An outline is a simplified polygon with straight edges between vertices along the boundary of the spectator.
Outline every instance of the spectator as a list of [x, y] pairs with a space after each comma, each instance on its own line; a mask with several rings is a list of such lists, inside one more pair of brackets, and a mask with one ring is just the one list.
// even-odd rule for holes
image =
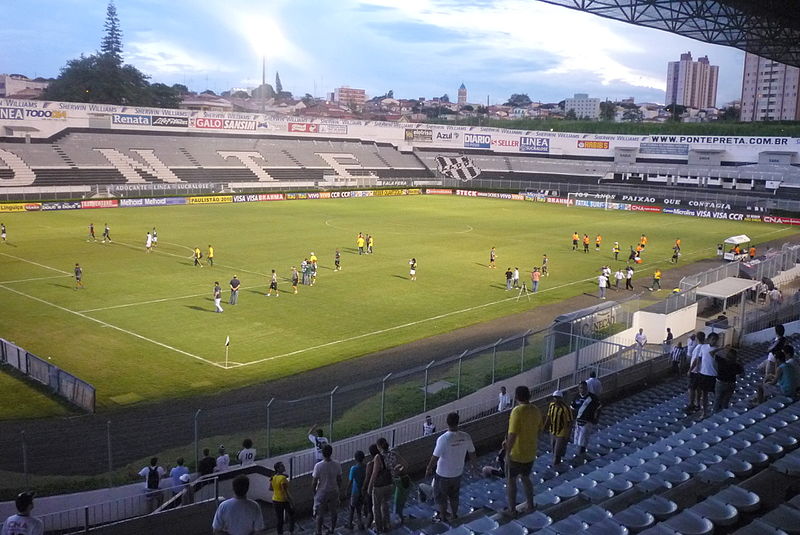
[[599, 398], [602, 394], [602, 385], [601, 381], [597, 377], [597, 371], [591, 371], [588, 379], [586, 380], [589, 392], [593, 394]]
[[184, 466], [184, 457], [179, 457], [176, 461], [176, 466], [170, 470], [170, 476], [172, 480], [173, 491], [173, 495], [180, 493], [186, 486], [187, 481], [182, 481], [180, 476], [189, 475], [189, 471], [188, 468]]
[[508, 394], [505, 386], [501, 386], [500, 391], [498, 395], [498, 413], [509, 409], [512, 407], [512, 400], [510, 394]]
[[745, 372], [738, 360], [736, 351], [733, 349], [728, 349], [723, 357], [718, 354], [714, 356], [717, 372], [717, 379], [715, 385], [715, 397], [713, 407], [713, 412], [717, 413], [729, 407], [730, 401], [735, 389], [736, 376]]
[[795, 352], [794, 347], [790, 344], [788, 342], [784, 348], [784, 352], [786, 356], [787, 363], [793, 366], [799, 379], [800, 377], [800, 361], [797, 356]]
[[256, 502], [247, 498], [250, 483], [247, 475], [238, 475], [233, 480], [232, 485], [235, 496], [220, 503], [213, 518], [212, 525], [214, 535], [263, 535], [266, 531], [261, 509]]
[[775, 336], [768, 347], [766, 359], [759, 365], [759, 369], [763, 370], [765, 378], [774, 375], [777, 364], [774, 354], [775, 350], [782, 350], [787, 344], [785, 336], [785, 328], [783, 324], [779, 324], [774, 327], [775, 331]]
[[573, 420], [573, 414], [571, 409], [564, 400], [562, 391], [556, 390], [552, 395], [551, 401], [548, 407], [544, 423], [544, 428], [551, 436], [551, 449], [553, 453], [553, 466], [560, 464], [566, 451], [566, 448], [572, 428]]
[[481, 472], [484, 477], [498, 477], [505, 478], [506, 444], [505, 440], [503, 441], [500, 449], [494, 461], [494, 465], [487, 465], [482, 468]]
[[[372, 497], [375, 526], [375, 530], [379, 533], [384, 533], [390, 531], [389, 500], [391, 496], [393, 482], [390, 470], [384, 457], [381, 453], [377, 445], [375, 445], [375, 452], [373, 456], [371, 476], [368, 490]], [[370, 446], [370, 452], [374, 451]]]
[[716, 380], [717, 372], [714, 359], [714, 353], [720, 349], [715, 347], [719, 337], [716, 333], [710, 333], [707, 339], [707, 343], [699, 347], [699, 355], [694, 361], [692, 371], [698, 372], [697, 383], [697, 387], [700, 397], [700, 406], [702, 409], [702, 417], [705, 418], [708, 414], [708, 396], [710, 392], [714, 392], [716, 387]]
[[475, 449], [470, 435], [458, 429], [459, 419], [458, 413], [452, 412], [447, 415], [448, 431], [438, 437], [434, 450], [426, 469], [426, 475], [436, 474], [434, 488], [434, 493], [439, 510], [436, 519], [443, 521], [447, 519], [447, 507], [449, 503], [454, 520], [458, 515], [460, 482], [464, 469], [465, 459], [468, 455], [473, 465], [476, 459]]
[[671, 362], [673, 371], [678, 378], [680, 376], [681, 372], [684, 368], [684, 362], [686, 354], [686, 348], [683, 347], [682, 342], [678, 342], [676, 346], [671, 350], [670, 355]]
[[363, 530], [365, 529], [362, 517], [363, 507], [362, 491], [364, 484], [366, 471], [365, 458], [363, 451], [357, 450], [354, 455], [354, 463], [350, 468], [348, 480], [348, 494], [350, 499], [349, 508], [349, 516], [348, 529], [353, 530], [354, 515], [358, 521], [358, 529]]
[[694, 333], [692, 333], [689, 338], [687, 342], [686, 351], [687, 357], [691, 357], [695, 348], [698, 344], [697, 339], [697, 335]]
[[314, 512], [316, 523], [316, 535], [322, 535], [323, 524], [326, 513], [330, 514], [330, 521], [329, 532], [334, 533], [336, 529], [337, 513], [342, 480], [340, 463], [332, 460], [332, 448], [330, 444], [324, 444], [321, 449], [323, 460], [317, 463], [312, 472], [313, 481], [312, 485], [314, 493]]
[[43, 521], [30, 515], [34, 507], [33, 499], [36, 493], [29, 491], [20, 493], [16, 496], [15, 505], [18, 513], [8, 517], [3, 524], [0, 534], [5, 535], [42, 535], [44, 531]]
[[539, 409], [534, 405], [530, 403], [530, 391], [527, 386], [521, 385], [515, 389], [515, 398], [517, 405], [511, 412], [506, 440], [507, 460], [506, 464], [508, 512], [512, 515], [516, 515], [517, 479], [521, 478], [526, 501], [526, 511], [534, 510], [533, 493], [533, 487], [530, 475], [533, 463], [537, 454], [538, 436], [542, 426], [542, 419]]
[[165, 474], [164, 468], [158, 465], [158, 457], [152, 457], [149, 465], [140, 470], [139, 476], [144, 478], [145, 492], [149, 508], [151, 512], [158, 508], [161, 505], [163, 497], [160, 488], [160, 482]]
[[273, 493], [272, 501], [276, 516], [277, 523], [276, 528], [278, 535], [283, 535], [285, 519], [288, 517], [289, 523], [289, 534], [294, 533], [295, 523], [295, 518], [293, 504], [293, 500], [290, 492], [289, 481], [285, 473], [285, 466], [281, 461], [274, 464], [274, 473], [270, 480], [270, 489]]
[[210, 456], [210, 451], [207, 447], [203, 451], [203, 457], [198, 463], [198, 473], [199, 477], [201, 477], [212, 474], [216, 467], [216, 460]]
[[597, 278], [598, 282], [598, 287], [599, 293], [598, 295], [599, 299], [604, 300], [606, 299], [606, 289], [608, 285], [608, 280], [605, 273], [601, 273]]
[[795, 398], [797, 394], [797, 390], [800, 385], [795, 367], [787, 362], [786, 353], [782, 350], [776, 350], [775, 355], [777, 366], [775, 375], [767, 378], [763, 384], [758, 386], [757, 393], [757, 399], [758, 403], [762, 403], [766, 398], [776, 395], [783, 395]]
[[674, 337], [672, 332], [669, 326], [666, 330], [666, 336], [663, 342], [663, 350], [664, 354], [671, 354], [672, 345]]
[[228, 469], [230, 465], [230, 456], [226, 452], [224, 445], [220, 445], [218, 449], [219, 454], [216, 460], [216, 464], [215, 471], [220, 472], [224, 471]]
[[436, 427], [432, 420], [431, 416], [427, 415], [423, 424], [423, 436], [429, 436], [433, 435], [436, 431]]
[[372, 444], [367, 448], [371, 457], [370, 462], [366, 464], [365, 479], [362, 489], [364, 514], [365, 518], [365, 527], [370, 528], [374, 519], [373, 508], [372, 490], [371, 483], [375, 460], [379, 455], [379, 451], [376, 444]]
[[249, 465], [255, 463], [256, 455], [256, 450], [253, 446], [253, 441], [249, 438], [245, 438], [242, 444], [242, 449], [237, 456], [240, 464], [243, 466]]
[[636, 352], [637, 358], [646, 345], [648, 340], [646, 335], [644, 333], [641, 327], [638, 332], [635, 336], [635, 342]]
[[688, 414], [692, 414], [698, 409], [700, 402], [700, 391], [698, 383], [699, 379], [699, 372], [695, 371], [696, 367], [696, 362], [699, 357], [701, 348], [705, 345], [705, 333], [701, 331], [696, 333], [696, 342], [692, 351], [689, 355], [688, 388], [688, 402], [685, 411]]
[[583, 456], [586, 452], [589, 437], [591, 436], [599, 420], [599, 414], [601, 406], [599, 399], [593, 394], [589, 392], [586, 381], [582, 381], [579, 385], [578, 394], [571, 405], [574, 412], [575, 425], [573, 441], [579, 448], [579, 454]]
[[396, 449], [390, 449], [388, 442], [383, 436], [377, 440], [377, 445], [388, 468], [392, 477], [392, 502], [394, 506], [395, 512], [399, 519], [401, 524], [404, 522], [403, 511], [411, 485], [411, 481], [407, 473], [408, 464]]
[[[323, 435], [323, 431], [321, 428], [317, 428], [317, 423], [311, 426], [308, 432], [308, 437], [309, 441], [313, 444], [316, 449], [315, 454], [317, 463], [323, 460], [322, 449], [323, 446], [329, 443], [328, 439]], [[316, 431], [313, 430], [316, 428]]]

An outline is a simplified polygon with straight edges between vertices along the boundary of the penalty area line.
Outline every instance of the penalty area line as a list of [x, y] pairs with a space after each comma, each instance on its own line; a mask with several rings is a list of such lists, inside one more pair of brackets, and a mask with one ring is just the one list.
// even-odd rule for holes
[[[265, 277], [269, 275], [265, 273], [257, 272], [218, 263], [213, 266], [232, 270], [236, 273], [241, 272]], [[188, 257], [183, 255], [168, 252], [155, 248], [151, 250], [156, 253], [183, 259], [187, 259], [192, 260], [191, 256]], [[111, 242], [136, 250], [142, 250], [144, 246], [136, 246], [136, 245], [124, 242], [117, 241], [115, 242]], [[193, 252], [192, 248], [178, 244], [172, 244], [168, 242], [162, 242], [162, 243], [184, 247]]]
[[46, 269], [57, 272], [62, 274], [71, 276], [72, 274], [66, 271], [54, 268], [32, 261], [16, 256], [5, 253], [0, 253], [1, 255], [18, 260]]
[[79, 312], [71, 310], [51, 302], [45, 300], [0, 284], [0, 288], [57, 309], [77, 316], [123, 333], [139, 339], [153, 344], [216, 367], [224, 369], [224, 365], [208, 360], [204, 358], [144, 336], [137, 333], [100, 320]]

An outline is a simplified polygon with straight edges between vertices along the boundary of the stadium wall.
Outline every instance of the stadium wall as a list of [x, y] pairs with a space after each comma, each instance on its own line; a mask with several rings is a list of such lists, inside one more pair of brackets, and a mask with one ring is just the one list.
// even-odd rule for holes
[[800, 165], [800, 138], [789, 137], [590, 134], [464, 126], [290, 117], [232, 112], [199, 111], [96, 104], [24, 100], [0, 98], [0, 140], [8, 142], [50, 142], [69, 128], [121, 130], [155, 134], [221, 134], [233, 136], [286, 136], [299, 139], [358, 139], [363, 141], [389, 144], [403, 151], [430, 148], [459, 152], [480, 151], [508, 156], [516, 155], [605, 161], [644, 160], [665, 163], [709, 165], [737, 165], [761, 163], [779, 165]]

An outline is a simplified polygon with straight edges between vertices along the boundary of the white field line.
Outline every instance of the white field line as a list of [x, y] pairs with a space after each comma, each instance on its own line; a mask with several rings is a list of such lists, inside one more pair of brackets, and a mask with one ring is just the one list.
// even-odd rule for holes
[[[214, 266], [233, 270], [234, 273], [242, 272], [261, 276], [265, 277], [268, 276], [266, 273], [256, 272], [223, 264], [215, 263]], [[187, 256], [168, 252], [160, 250], [157, 247], [151, 250], [156, 253], [170, 256], [178, 258], [191, 260], [193, 256]], [[128, 243], [116, 241], [117, 242], [112, 242], [120, 245], [144, 252], [144, 245], [139, 246]], [[170, 244], [186, 248], [191, 251], [194, 249], [178, 244]], [[169, 244], [169, 242], [160, 242], [165, 243]]]
[[[211, 295], [211, 292], [202, 292], [204, 293], [181, 296], [177, 296], [165, 298], [130, 303], [97, 308], [78, 311], [82, 314], [101, 311], [144, 305], [180, 300]], [[248, 286], [251, 288], [264, 287], [268, 286], [265, 284], [259, 284], [261, 285]]]
[[76, 311], [71, 310], [61, 306], [39, 298], [0, 284], [0, 288], [4, 289], [7, 291], [27, 298], [88, 320], [129, 335], [139, 339], [178, 353], [225, 370], [225, 366], [171, 346], [144, 336], [134, 332], [97, 319]]
[[0, 255], [12, 258], [46, 269], [60, 273], [66, 275], [72, 275], [69, 272], [54, 268], [32, 261], [19, 257], [5, 253], [0, 253]]
[[0, 281], [0, 284], [6, 284], [26, 282], [33, 281], [46, 280], [60, 278], [73, 277], [69, 274], [65, 274], [63, 275], [57, 275], [45, 277], [40, 277], [24, 279], [10, 280], [4, 281]]

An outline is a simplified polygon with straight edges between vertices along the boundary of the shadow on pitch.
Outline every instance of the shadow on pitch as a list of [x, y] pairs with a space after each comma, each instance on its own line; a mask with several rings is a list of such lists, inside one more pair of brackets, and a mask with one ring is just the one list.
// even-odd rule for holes
[[488, 264], [484, 264], [479, 262], [473, 262], [477, 265], [483, 267], [487, 267], [487, 268], [489, 267]]
[[215, 311], [208, 308], [202, 307], [195, 305], [184, 305], [188, 308], [197, 311], [213, 313]]
[[57, 287], [71, 289], [75, 287], [74, 285], [69, 285], [57, 283], [50, 283], [50, 285]]
[[402, 275], [394, 274], [393, 277], [405, 280], [410, 280], [410, 277], [406, 275]]

